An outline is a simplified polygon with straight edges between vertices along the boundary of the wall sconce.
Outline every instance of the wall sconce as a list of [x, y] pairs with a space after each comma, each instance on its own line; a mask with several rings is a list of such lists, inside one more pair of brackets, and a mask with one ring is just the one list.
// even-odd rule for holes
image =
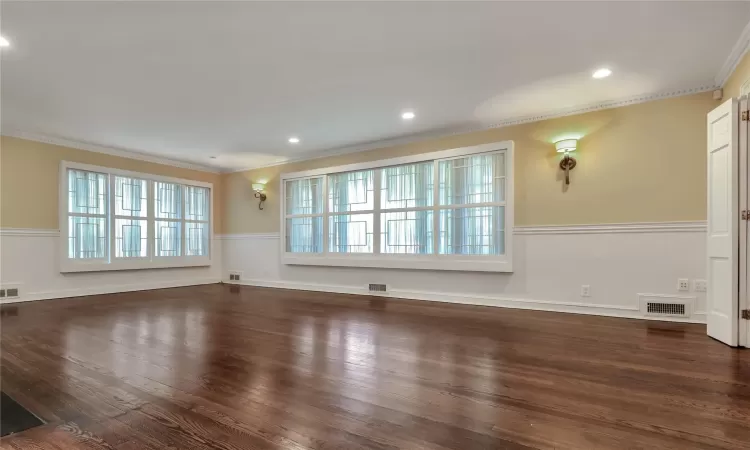
[[577, 139], [565, 139], [555, 143], [556, 149], [558, 153], [564, 153], [564, 156], [558, 165], [565, 173], [565, 184], [570, 185], [569, 171], [576, 167], [577, 162], [576, 159], [570, 156], [569, 153], [575, 151], [577, 147]]
[[265, 184], [263, 183], [252, 183], [252, 188], [255, 192], [254, 196], [256, 197], [254, 198], [259, 198], [259, 209], [263, 211], [263, 202], [265, 202], [267, 198], [266, 194], [263, 192], [265, 188]]

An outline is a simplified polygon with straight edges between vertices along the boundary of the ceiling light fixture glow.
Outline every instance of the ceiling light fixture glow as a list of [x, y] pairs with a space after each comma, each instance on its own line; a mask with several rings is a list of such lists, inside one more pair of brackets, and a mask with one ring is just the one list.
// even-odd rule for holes
[[611, 70], [607, 68], [601, 68], [597, 70], [592, 74], [592, 78], [599, 79], [606, 78], [612, 74]]
[[300, 139], [296, 137], [290, 137], [288, 140], [289, 143], [296, 144], [300, 142]]
[[6, 47], [10, 46], [10, 44], [8, 40], [5, 37], [1, 36], [0, 37], [0, 47]]
[[405, 111], [407, 112], [403, 112], [401, 116], [403, 120], [410, 120], [414, 118], [415, 117], [415, 113], [412, 111]]

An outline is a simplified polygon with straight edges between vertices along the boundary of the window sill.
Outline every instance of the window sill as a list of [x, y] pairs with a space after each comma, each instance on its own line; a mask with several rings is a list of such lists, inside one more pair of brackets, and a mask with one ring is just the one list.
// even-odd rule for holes
[[498, 258], [488, 257], [484, 258], [446, 257], [431, 256], [427, 257], [409, 256], [387, 256], [359, 255], [333, 256], [329, 254], [325, 256], [315, 255], [300, 255], [285, 253], [282, 257], [282, 263], [286, 265], [298, 265], [344, 267], [407, 269], [447, 271], [485, 272], [512, 272], [512, 262], [504, 258]]
[[60, 272], [65, 273], [92, 272], [134, 270], [157, 269], [197, 267], [203, 267], [212, 265], [210, 257], [180, 257], [178, 258], [166, 258], [162, 260], [138, 260], [136, 259], [117, 261], [110, 263], [76, 261], [66, 260], [62, 261]]

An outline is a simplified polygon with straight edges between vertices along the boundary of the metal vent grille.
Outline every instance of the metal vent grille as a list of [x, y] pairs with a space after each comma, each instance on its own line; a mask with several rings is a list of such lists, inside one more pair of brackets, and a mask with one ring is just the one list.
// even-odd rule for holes
[[670, 303], [648, 302], [647, 305], [647, 314], [678, 316], [686, 316], [686, 305], [681, 303]]
[[11, 288], [7, 289], [7, 297], [19, 297], [19, 289], [17, 288]]
[[6, 297], [6, 290], [4, 289], [0, 289], [0, 298], [2, 298]]
[[369, 291], [374, 292], [385, 292], [386, 290], [386, 285], [384, 284], [369, 284]]

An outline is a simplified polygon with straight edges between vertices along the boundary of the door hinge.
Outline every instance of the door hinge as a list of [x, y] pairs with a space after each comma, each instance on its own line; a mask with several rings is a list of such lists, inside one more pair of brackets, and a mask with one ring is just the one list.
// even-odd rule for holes
[[741, 213], [741, 220], [748, 220], [748, 211], [746, 210], [742, 210]]
[[741, 120], [744, 121], [750, 121], [750, 111], [743, 111], [741, 114]]
[[746, 320], [750, 320], [750, 309], [746, 310], [742, 310], [741, 312], [741, 315], [742, 319]]

